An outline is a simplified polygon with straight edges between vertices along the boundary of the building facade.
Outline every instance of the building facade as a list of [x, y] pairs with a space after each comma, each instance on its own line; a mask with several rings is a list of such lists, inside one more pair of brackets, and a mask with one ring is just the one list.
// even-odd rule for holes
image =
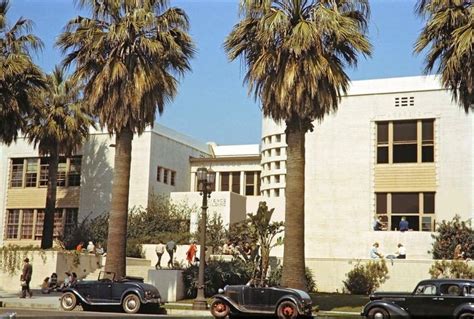
[[[366, 258], [370, 247], [376, 240], [385, 254], [394, 253], [397, 243], [404, 243], [410, 258], [429, 258], [433, 231], [437, 222], [459, 215], [465, 220], [474, 217], [474, 117], [472, 113], [467, 114], [452, 101], [449, 93], [441, 88], [435, 77], [416, 77], [354, 81], [347, 95], [343, 97], [337, 112], [314, 124], [314, 131], [306, 135], [305, 209], [306, 258]], [[156, 193], [170, 194], [172, 200], [185, 203], [192, 207], [191, 231], [196, 229], [202, 198], [196, 190], [196, 170], [202, 166], [216, 170], [216, 184], [209, 202], [209, 214], [221, 215], [225, 224], [231, 224], [256, 211], [259, 201], [265, 200], [270, 208], [275, 208], [274, 220], [284, 220], [286, 171], [286, 141], [284, 124], [263, 118], [261, 142], [254, 145], [219, 145], [201, 143], [158, 125], [133, 140], [129, 206], [146, 206], [150, 197]], [[46, 163], [21, 139], [11, 147], [0, 147], [0, 222], [3, 233], [0, 240], [10, 243], [38, 240], [45, 197]], [[79, 218], [108, 211], [110, 204], [114, 152], [113, 141], [108, 134], [95, 131], [76, 157], [61, 159], [56, 227], [58, 233], [73, 224]], [[374, 219], [379, 218], [385, 225], [385, 231], [373, 231]], [[408, 222], [410, 231], [400, 232], [399, 227], [402, 217]]]

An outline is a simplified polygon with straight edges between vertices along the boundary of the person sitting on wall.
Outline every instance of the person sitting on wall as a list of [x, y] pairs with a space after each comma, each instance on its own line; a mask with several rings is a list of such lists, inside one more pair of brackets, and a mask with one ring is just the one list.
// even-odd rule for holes
[[54, 290], [58, 288], [57, 274], [54, 271], [51, 275], [50, 279], [49, 277], [48, 287], [50, 290]]
[[373, 228], [374, 231], [383, 231], [387, 229], [385, 225], [382, 221], [382, 217], [380, 216], [376, 217], [374, 217]]
[[409, 229], [409, 223], [406, 219], [406, 217], [402, 217], [400, 222], [399, 223], [399, 230], [402, 232], [408, 231]]
[[44, 294], [49, 294], [51, 290], [50, 291], [49, 285], [50, 277], [46, 277], [43, 281], [41, 287], [41, 293]]
[[371, 259], [383, 258], [383, 255], [378, 251], [379, 245], [379, 243], [377, 242], [375, 242], [372, 247], [369, 254]]
[[453, 259], [456, 260], [463, 260], [464, 258], [464, 251], [463, 253], [461, 244], [457, 244], [455, 247], [453, 255]]
[[399, 243], [397, 247], [398, 247], [396, 254], [396, 258], [399, 259], [406, 259], [406, 248], [402, 245], [404, 244]]

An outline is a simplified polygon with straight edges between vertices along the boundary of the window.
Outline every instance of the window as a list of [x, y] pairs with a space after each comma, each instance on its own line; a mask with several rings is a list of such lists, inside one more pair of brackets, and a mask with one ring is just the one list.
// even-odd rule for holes
[[39, 209], [38, 211], [37, 209], [37, 215], [35, 227], [35, 239], [37, 240], [42, 238], [43, 225], [44, 221], [44, 216], [45, 214], [43, 209]]
[[68, 176], [68, 185], [69, 187], [74, 186], [80, 186], [81, 176], [81, 158], [79, 157], [72, 157], [74, 158], [70, 158], [70, 162]]
[[386, 164], [434, 162], [434, 119], [426, 119], [422, 120], [401, 121], [387, 122], [377, 122], [377, 150], [376, 155], [378, 164]]
[[20, 211], [19, 209], [15, 209], [13, 210], [8, 210], [7, 213], [7, 220], [6, 235], [6, 239], [18, 239], [19, 222], [20, 218]]
[[162, 178], [162, 168], [163, 167], [159, 166], [157, 168], [157, 182], [161, 182]]
[[171, 172], [170, 175], [170, 184], [171, 186], [175, 186], [176, 178], [176, 172], [174, 171], [169, 171]]
[[67, 163], [66, 158], [60, 156], [58, 164], [57, 182], [57, 186], [60, 187], [65, 187], [66, 185], [66, 181]]
[[434, 218], [435, 210], [435, 193], [431, 192], [423, 192], [419, 193], [411, 192], [398, 192], [396, 193], [376, 193], [376, 205], [375, 210], [376, 214], [383, 216], [383, 219], [387, 221], [390, 230], [398, 230], [400, 226], [400, 222], [403, 217], [408, 221], [409, 229], [416, 231], [433, 231], [435, 222]]
[[35, 187], [37, 186], [38, 166], [38, 159], [36, 158], [29, 158], [31, 159], [27, 159], [26, 175], [25, 182], [25, 186], [28, 187]]
[[281, 149], [280, 148], [276, 148], [275, 151], [275, 156], [280, 156], [281, 154]]
[[22, 212], [21, 234], [21, 239], [31, 239], [33, 238], [33, 234], [34, 214], [34, 210], [29, 209], [27, 210], [24, 209]]
[[275, 183], [280, 183], [280, 175], [276, 175], [274, 176], [275, 180]]
[[240, 172], [232, 172], [231, 176], [232, 180], [231, 185], [232, 183], [232, 192], [236, 193], [240, 193]]
[[282, 142], [281, 141], [281, 134], [277, 134], [276, 136], [275, 134], [275, 141], [278, 143]]
[[165, 169], [163, 169], [163, 183], [168, 184], [168, 180], [169, 170]]
[[56, 209], [56, 210], [54, 213], [54, 220], [53, 233], [53, 237], [57, 238], [58, 237], [62, 235], [64, 231], [63, 216], [63, 209]]
[[461, 294], [461, 289], [458, 285], [454, 284], [442, 284], [440, 287], [440, 291], [441, 295], [460, 296]]
[[39, 182], [39, 186], [46, 186], [48, 185], [49, 175], [48, 177], [49, 171], [49, 167], [48, 160], [45, 158], [41, 158], [40, 163], [40, 171]]
[[432, 284], [426, 284], [424, 285], [420, 285], [416, 288], [415, 295], [436, 295], [436, 286]]
[[280, 161], [276, 161], [278, 162], [274, 162], [275, 168], [276, 170], [280, 169], [281, 166]]
[[245, 184], [246, 182], [245, 189], [245, 195], [250, 196], [254, 196], [259, 195], [259, 182], [260, 176], [259, 172], [245, 172]]
[[229, 185], [230, 177], [229, 179], [230, 173], [228, 172], [224, 172], [220, 173], [220, 190], [223, 191], [229, 191]]
[[275, 197], [279, 197], [280, 195], [280, 189], [274, 189], [274, 195]]
[[22, 159], [12, 159], [11, 180], [11, 184], [10, 182], [11, 187], [23, 187], [23, 172], [24, 160]]
[[64, 234], [71, 234], [77, 225], [78, 211], [78, 209], [76, 208], [70, 208], [66, 209], [66, 216], [65, 221]]

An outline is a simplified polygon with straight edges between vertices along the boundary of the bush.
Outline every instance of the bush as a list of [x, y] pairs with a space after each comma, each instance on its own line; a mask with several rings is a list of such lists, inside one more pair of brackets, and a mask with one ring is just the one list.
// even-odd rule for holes
[[369, 261], [366, 265], [361, 265], [359, 261], [355, 266], [347, 275], [347, 280], [343, 281], [344, 285], [348, 291], [352, 294], [362, 294], [366, 295], [371, 293], [377, 289], [383, 283], [388, 279], [388, 269], [384, 259], [378, 261]]
[[[282, 266], [278, 266], [278, 267], [272, 269], [268, 278], [268, 282], [269, 286], [273, 286], [277, 287], [280, 286], [282, 274]], [[317, 289], [316, 283], [313, 277], [312, 271], [307, 267], [305, 269], [306, 291], [309, 293], [314, 293], [318, 290]]]
[[431, 252], [433, 256], [433, 259], [453, 259], [455, 246], [461, 243], [462, 251], [465, 252], [464, 258], [474, 258], [474, 231], [471, 225], [471, 220], [465, 221], [460, 221], [460, 216], [456, 215], [451, 221], [447, 221], [443, 220], [442, 222], [437, 224], [437, 233], [432, 236], [434, 240], [433, 244], [433, 248]]
[[[236, 285], [245, 284], [251, 279], [251, 270], [243, 262], [236, 260], [229, 262], [218, 260], [212, 260], [206, 264], [205, 271], [205, 296], [209, 297], [217, 293], [218, 289], [228, 285]], [[186, 297], [191, 298], [195, 298], [197, 294], [198, 278], [198, 265], [193, 265], [183, 271], [183, 279]]]
[[473, 279], [474, 277], [474, 269], [467, 263], [463, 261], [455, 261], [457, 260], [449, 261], [443, 260], [441, 261], [437, 261], [430, 267], [429, 273], [433, 279], [444, 278], [452, 278]]

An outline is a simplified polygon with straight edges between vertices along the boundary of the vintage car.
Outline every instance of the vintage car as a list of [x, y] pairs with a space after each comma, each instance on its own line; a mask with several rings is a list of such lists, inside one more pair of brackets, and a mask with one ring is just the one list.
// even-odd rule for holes
[[100, 272], [99, 277], [97, 281], [80, 281], [70, 287], [65, 288], [60, 299], [60, 304], [62, 309], [68, 311], [72, 311], [79, 303], [85, 311], [100, 306], [121, 306], [126, 313], [136, 313], [145, 305], [159, 308], [161, 299], [158, 289], [152, 285], [143, 283], [143, 278], [135, 277], [126, 277], [120, 280], [115, 280], [115, 273], [109, 272]]
[[424, 280], [420, 282], [412, 293], [382, 292], [377, 292], [370, 295], [370, 302], [364, 308], [361, 315], [371, 319], [404, 318], [452, 318], [459, 319], [474, 318], [474, 280], [464, 279], [433, 279], [431, 280]]
[[246, 285], [234, 285], [227, 286], [223, 289], [219, 289], [219, 293], [213, 297], [210, 309], [212, 315], [216, 318], [224, 318], [228, 316], [231, 318], [239, 316], [256, 316], [260, 317], [267, 316], [276, 316], [282, 319], [293, 319], [298, 317], [305, 318], [312, 318], [312, 301], [309, 295], [304, 291], [295, 289], [274, 287], [261, 287]]

